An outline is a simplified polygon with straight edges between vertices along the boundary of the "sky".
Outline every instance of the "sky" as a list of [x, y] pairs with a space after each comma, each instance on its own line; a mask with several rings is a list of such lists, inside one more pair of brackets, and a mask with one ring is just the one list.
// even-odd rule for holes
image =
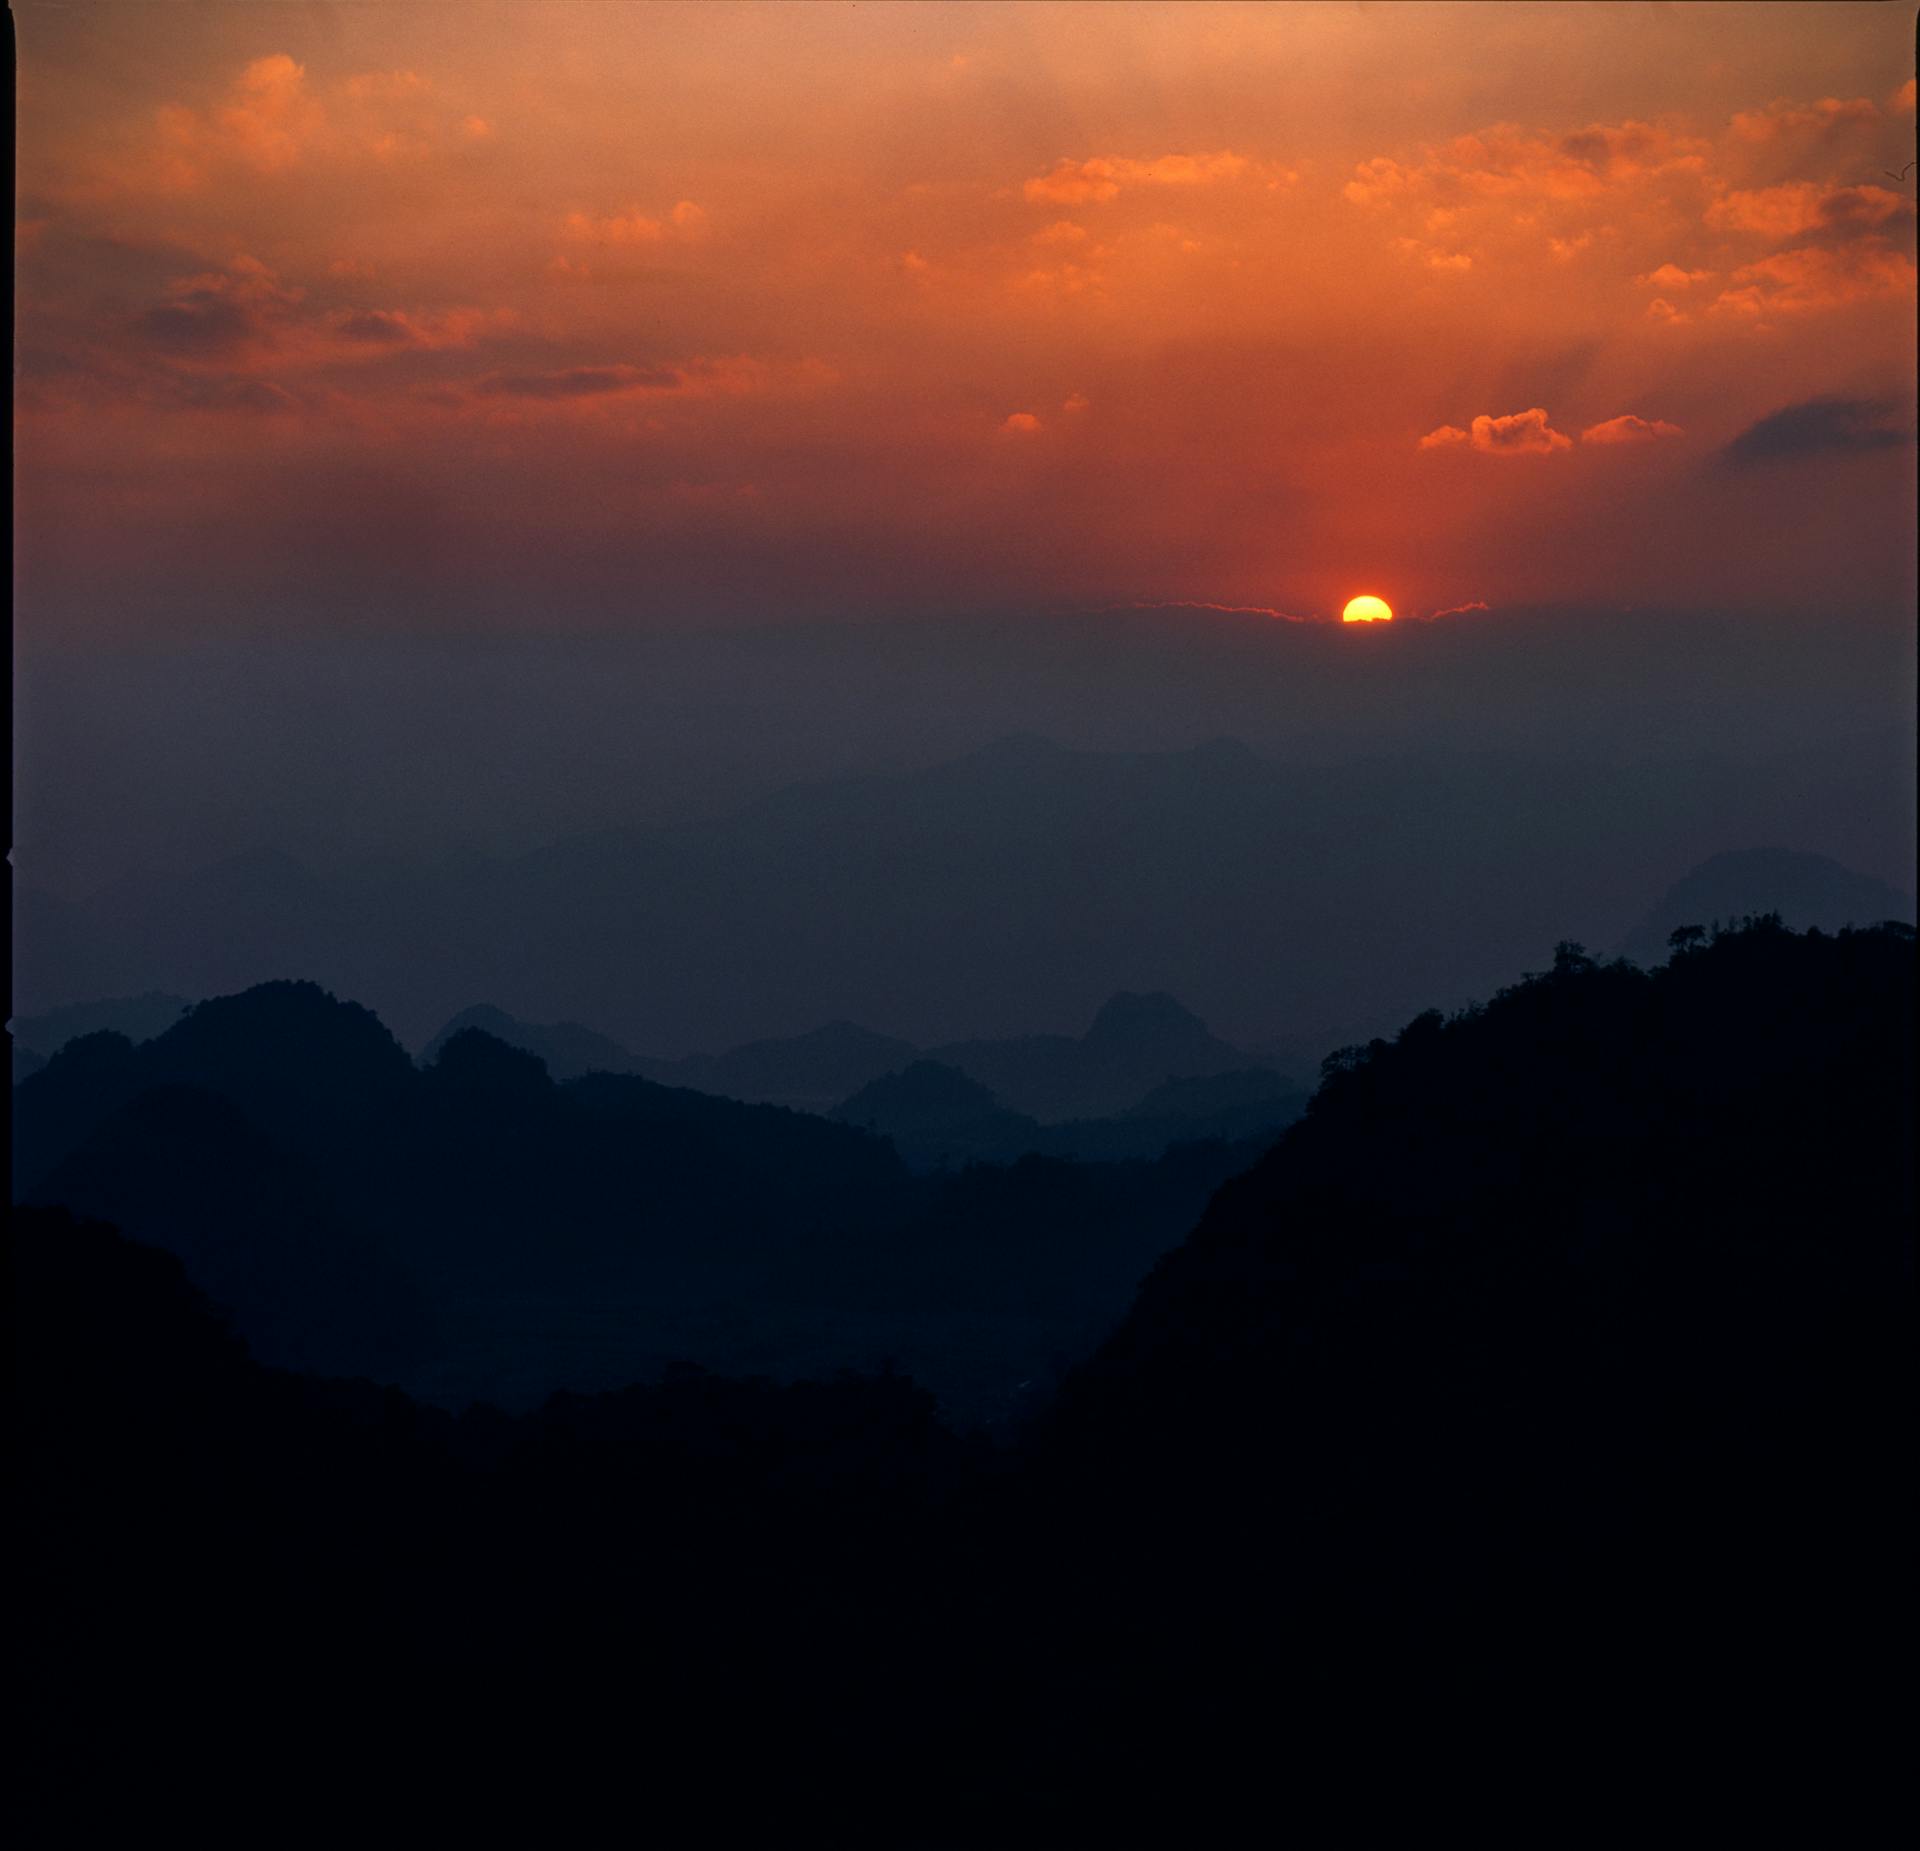
[[622, 4], [16, 4], [19, 59], [16, 636], [22, 648], [81, 654], [213, 637], [546, 635], [584, 629], [1170, 606], [1324, 618], [1364, 590], [1411, 618], [1539, 605], [1756, 613], [1818, 624], [1837, 611], [1907, 612], [1913, 595], [1915, 180], [1912, 5], [649, 6]]

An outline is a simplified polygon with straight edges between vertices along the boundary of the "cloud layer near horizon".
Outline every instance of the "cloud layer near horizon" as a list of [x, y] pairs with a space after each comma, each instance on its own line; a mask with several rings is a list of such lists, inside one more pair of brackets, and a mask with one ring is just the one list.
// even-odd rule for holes
[[[18, 380], [21, 629], [333, 623], [518, 625], [730, 614], [1173, 602], [1329, 612], [1364, 582], [1405, 610], [1539, 600], [1775, 603], [1906, 594], [1913, 453], [1897, 408], [1861, 425], [1807, 407], [1911, 402], [1914, 299], [1911, 57], [1907, 20], [1886, 7], [1567, 8], [585, 8], [443, 7], [44, 10], [21, 14]], [[1771, 460], [1733, 483], [1714, 455]]]

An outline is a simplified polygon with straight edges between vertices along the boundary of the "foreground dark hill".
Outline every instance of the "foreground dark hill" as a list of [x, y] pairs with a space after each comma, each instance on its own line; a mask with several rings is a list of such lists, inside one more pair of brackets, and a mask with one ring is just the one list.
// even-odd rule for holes
[[[636, 1804], [687, 1842], [758, 1842], [802, 1813], [865, 1845], [1238, 1842], [1251, 1819], [1334, 1820], [1329, 1838], [1402, 1842], [1457, 1813], [1497, 1842], [1616, 1842], [1648, 1817], [1708, 1820], [1712, 1832], [1871, 1842], [1904, 1806], [1905, 1716], [1884, 1698], [1886, 1656], [1911, 1633], [1914, 940], [1898, 929], [1800, 937], [1764, 922], [1692, 947], [1651, 975], [1562, 949], [1552, 968], [1469, 1012], [1336, 1057], [1307, 1117], [1213, 1203], [1043, 1426], [998, 1458], [952, 1445], [899, 1378], [784, 1389], [692, 1375], [511, 1420], [476, 1408], [458, 1421], [366, 1388], [272, 1374], [246, 1361], [163, 1258], [48, 1214], [15, 1236], [28, 1720], [29, 1815], [79, 1837], [172, 1807], [254, 1842], [299, 1792], [303, 1817], [426, 1816], [441, 1830], [590, 1835], [595, 1816]], [[1012, 1173], [982, 1170], [972, 1224]], [[190, 1661], [207, 1695], [168, 1702]]]
[[[1798, 937], [1765, 920], [1685, 949], [1652, 975], [1563, 946], [1551, 969], [1450, 1020], [1430, 1013], [1387, 1041], [1334, 1056], [1308, 1113], [1251, 1172], [1224, 1187], [1191, 1237], [1153, 1271], [1124, 1325], [1067, 1387], [1043, 1449], [1048, 1521], [1061, 1525], [1061, 1564], [1035, 1597], [1078, 1612], [1069, 1634], [1099, 1634], [1103, 1607], [1150, 1573], [1188, 1590], [1178, 1627], [1159, 1633], [1160, 1671], [1177, 1682], [1205, 1674], [1191, 1640], [1244, 1620], [1249, 1587], [1283, 1560], [1289, 1585], [1345, 1585], [1424, 1663], [1415, 1701], [1499, 1706], [1502, 1682], [1598, 1706], [1615, 1678], [1663, 1731], [1703, 1686], [1747, 1727], [1820, 1731], [1810, 1695], [1858, 1672], [1849, 1638], [1875, 1626], [1910, 1534], [1903, 1458], [1910, 1440], [1914, 1234], [1914, 941], [1911, 927]], [[1268, 1618], [1317, 1638], [1317, 1622], [1280, 1601]]]

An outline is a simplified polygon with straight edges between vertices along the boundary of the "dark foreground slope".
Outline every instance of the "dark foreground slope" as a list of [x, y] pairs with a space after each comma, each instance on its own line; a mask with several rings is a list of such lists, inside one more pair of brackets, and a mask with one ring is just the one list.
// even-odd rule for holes
[[[1680, 953], [1651, 975], [1562, 948], [1553, 969], [1452, 1020], [1421, 1016], [1395, 1039], [1334, 1056], [1309, 1112], [1251, 1172], [1225, 1185], [1191, 1238], [1154, 1270], [1122, 1328], [1070, 1385], [1034, 1458], [1032, 1528], [1052, 1538], [1049, 1565], [1028, 1586], [1059, 1635], [1061, 1675], [1102, 1661], [1120, 1611], [1158, 1685], [1221, 1692], [1209, 1730], [1252, 1751], [1259, 1724], [1211, 1674], [1225, 1651], [1261, 1658], [1268, 1697], [1361, 1730], [1446, 1740], [1491, 1791], [1512, 1786], [1514, 1759], [1573, 1755], [1587, 1778], [1697, 1777], [1710, 1765], [1740, 1783], [1729, 1804], [1838, 1753], [1852, 1800], [1884, 1770], [1892, 1715], [1868, 1699], [1872, 1638], [1908, 1635], [1914, 1201], [1913, 931], [1904, 927], [1798, 937], [1765, 920]], [[1081, 1682], [1089, 1742], [1135, 1730], [1121, 1685]], [[1736, 1775], [1715, 1758], [1738, 1740]]]
[[1621, 1842], [1656, 1817], [1720, 1842], [1756, 1826], [1859, 1843], [1896, 1798], [1906, 1719], [1881, 1693], [1909, 1648], [1913, 946], [1910, 932], [1799, 937], [1765, 925], [1718, 938], [1651, 976], [1577, 955], [1453, 1022], [1431, 1017], [1334, 1063], [1311, 1111], [1150, 1277], [1121, 1329], [1017, 1454], [956, 1445], [900, 1379], [782, 1388], [695, 1376], [509, 1418], [426, 1413], [400, 1396], [263, 1371], [236, 1352], [166, 1259], [43, 1212], [16, 1239], [25, 1519], [29, 1766], [70, 1839], [159, 1815], [252, 1843], [375, 1815], [391, 1835], [959, 1845], [1407, 1841], [1457, 1829], [1514, 1843]]

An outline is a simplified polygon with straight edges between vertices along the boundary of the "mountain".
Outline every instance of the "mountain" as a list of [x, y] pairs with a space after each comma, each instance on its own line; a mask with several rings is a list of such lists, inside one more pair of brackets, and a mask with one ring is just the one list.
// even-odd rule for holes
[[[1007, 1418], [1022, 1382], [1048, 1381], [1096, 1341], [1147, 1264], [1185, 1231], [1214, 1185], [1258, 1154], [1250, 1141], [1170, 1149], [1157, 1124], [1129, 1125], [1097, 1164], [1021, 1164], [949, 1177], [912, 1174], [888, 1142], [853, 1124], [600, 1070], [557, 1083], [541, 1056], [468, 1024], [418, 1066], [373, 1013], [308, 984], [280, 982], [198, 1004], [162, 1035], [139, 1045], [107, 1030], [73, 1040], [14, 1093], [15, 1200], [79, 1208], [176, 1255], [264, 1358], [319, 1370], [383, 1373], [453, 1406], [480, 1396], [522, 1409], [560, 1388], [602, 1388], [654, 1376], [675, 1359], [789, 1375], [908, 1363], [957, 1419]], [[964, 1155], [1012, 1160], [1028, 1147], [1024, 1119], [1000, 1113], [996, 1135]]]
[[[1684, 1803], [1744, 1827], [1781, 1818], [1871, 1843], [1896, 1805], [1905, 1717], [1883, 1697], [1886, 1624], [1902, 1611], [1913, 1550], [1914, 932], [1892, 926], [1803, 937], [1764, 920], [1691, 946], [1650, 972], [1561, 945], [1546, 972], [1332, 1058], [1309, 1112], [1229, 1181], [1192, 1148], [1155, 1165], [1084, 1166], [1038, 1157], [911, 1186], [912, 1212], [836, 1233], [851, 1293], [833, 1317], [944, 1318], [961, 1339], [1080, 1315], [1118, 1322], [1056, 1402], [990, 1447], [943, 1431], [933, 1400], [896, 1369], [784, 1383], [681, 1366], [617, 1390], [446, 1412], [388, 1387], [262, 1368], [177, 1260], [55, 1209], [26, 1210], [10, 1226], [20, 1664], [30, 1820], [137, 1831], [158, 1795], [199, 1788], [209, 1739], [232, 1758], [220, 1804], [252, 1822], [283, 1818], [289, 1790], [346, 1830], [399, 1793], [470, 1836], [632, 1806], [638, 1765], [651, 1818], [684, 1799], [696, 1839], [776, 1839], [799, 1803], [858, 1846], [1105, 1843], [1235, 1840], [1264, 1808], [1415, 1838], [1441, 1805], [1479, 1808], [1499, 1843], [1618, 1836], [1611, 1819]], [[636, 1195], [704, 1133], [785, 1135], [859, 1163], [886, 1155], [855, 1130], [607, 1074], [556, 1087], [535, 1057], [468, 1029], [411, 1078], [398, 1141], [441, 1186], [483, 1161], [449, 1226], [510, 1181], [529, 1148], [616, 1164]], [[298, 1212], [232, 1105], [145, 1094], [154, 1179], [186, 1191], [211, 1140], [253, 1144], [235, 1167], [263, 1213]], [[101, 1035], [49, 1066], [123, 1068], [146, 1052]], [[312, 1767], [347, 1719], [393, 1752]], [[1120, 1249], [1141, 1281], [1088, 1283], [1088, 1260]], [[75, 1788], [74, 1757], [104, 1754], [126, 1779]], [[822, 1243], [786, 1240], [788, 1260], [819, 1289]], [[343, 1016], [331, 1037], [385, 1068], [362, 1024]], [[554, 1334], [567, 1307], [533, 1294], [525, 1328]], [[531, 1239], [564, 1234], [579, 1201], [550, 1202]], [[1191, 1232], [1155, 1262], [1154, 1229], [1178, 1212]], [[313, 1015], [281, 996], [262, 1023]], [[603, 1329], [636, 1309], [593, 1300]]]
[[226, 1098], [190, 1087], [163, 1084], [146, 1090], [103, 1118], [74, 1150], [43, 1175], [31, 1198], [139, 1231], [144, 1240], [181, 1258], [199, 1290], [230, 1313], [259, 1360], [277, 1367], [386, 1374], [421, 1359], [429, 1347], [424, 1301], [407, 1269], [384, 1258], [362, 1232], [344, 1223], [315, 1167], [281, 1149]]
[[172, 1025], [191, 1004], [189, 998], [157, 991], [140, 995], [80, 1003], [34, 1015], [17, 1016], [9, 1026], [15, 1042], [48, 1057], [76, 1037], [105, 1030], [119, 1033], [136, 1043], [153, 1038]]
[[619, 1043], [577, 1023], [533, 1024], [522, 1022], [492, 1006], [479, 1003], [459, 1012], [429, 1041], [421, 1056], [423, 1064], [433, 1064], [448, 1041], [466, 1029], [477, 1029], [496, 1040], [537, 1055], [555, 1080], [569, 1080], [591, 1072], [622, 1073], [640, 1071], [641, 1062]]
[[[1777, 1508], [1786, 1527], [1833, 1521], [1822, 1496], [1776, 1507], [1780, 1483], [1829, 1486], [1852, 1510], [1871, 1502], [1906, 1319], [1914, 1230], [1914, 938], [1910, 926], [1802, 937], [1765, 921], [1688, 950], [1651, 973], [1562, 946], [1552, 968], [1449, 1020], [1434, 1012], [1334, 1060], [1305, 1117], [1215, 1199], [1191, 1236], [1153, 1271], [1120, 1329], [1066, 1388], [1057, 1437], [1087, 1529], [1152, 1550], [1173, 1524], [1245, 1569], [1292, 1505], [1327, 1518], [1309, 1552], [1350, 1550], [1383, 1577], [1416, 1522], [1430, 1573], [1444, 1580], [1453, 1545], [1511, 1523], [1511, 1549], [1548, 1576], [1559, 1553], [1623, 1546], [1645, 1523], [1701, 1552], [1678, 1576], [1731, 1568], [1707, 1539], [1746, 1534]], [[1744, 1569], [1713, 1600], [1737, 1600]]]
[[911, 1167], [919, 1170], [980, 1160], [1006, 1159], [1036, 1148], [1040, 1127], [1035, 1120], [1006, 1108], [985, 1086], [953, 1067], [931, 1060], [918, 1060], [901, 1071], [875, 1079], [831, 1111], [830, 1117], [888, 1137]]
[[1212, 1035], [1200, 1019], [1169, 995], [1119, 992], [1102, 1005], [1085, 1035], [1077, 1039], [1052, 1035], [953, 1043], [931, 1050], [928, 1057], [966, 1072], [1014, 1107], [1044, 1121], [1110, 1117], [1138, 1104], [1143, 1094], [1169, 1080], [1203, 1077], [1247, 1068], [1250, 1057]]
[[1692, 869], [1669, 889], [1621, 942], [1619, 954], [1646, 968], [1668, 957], [1668, 935], [1679, 926], [1731, 923], [1745, 917], [1777, 913], [1789, 928], [1834, 931], [1849, 925], [1866, 926], [1888, 920], [1914, 922], [1914, 898], [1822, 855], [1773, 847], [1718, 854]]
[[[1164, 752], [1077, 751], [1029, 737], [918, 769], [797, 785], [695, 825], [601, 830], [507, 857], [341, 866], [323, 874], [272, 854], [233, 858], [210, 869], [125, 880], [80, 902], [21, 906], [16, 956], [22, 1007], [153, 989], [210, 996], [295, 973], [367, 1002], [414, 1047], [479, 997], [523, 1023], [585, 1022], [620, 1045], [659, 1057], [803, 1035], [823, 1023], [869, 1023], [982, 1080], [1012, 1108], [1038, 1116], [1123, 1110], [1168, 1073], [1149, 1070], [1132, 1097], [1074, 1094], [1043, 1071], [1063, 1050], [1032, 1049], [1040, 1076], [969, 1066], [961, 1046], [1041, 1029], [1070, 1041], [1116, 991], [1170, 993], [1237, 1044], [1284, 1042], [1295, 1065], [1433, 1005], [1454, 1007], [1503, 983], [1546, 943], [1618, 944], [1650, 904], [1646, 868], [1689, 868], [1736, 840], [1795, 840], [1880, 873], [1911, 858], [1911, 842], [1870, 823], [1888, 809], [1861, 796], [1911, 784], [1911, 740], [1846, 755], [1759, 762], [1549, 758], [1496, 750], [1388, 755], [1334, 765], [1285, 762], [1227, 743]], [[827, 1107], [899, 1060], [827, 1073], [654, 1074]]]
[[920, 1052], [912, 1043], [840, 1020], [796, 1036], [750, 1041], [717, 1056], [694, 1055], [677, 1060], [644, 1059], [635, 1068], [664, 1084], [686, 1086], [740, 1100], [778, 1104], [794, 1109], [824, 1113], [856, 1090], [911, 1063]]

